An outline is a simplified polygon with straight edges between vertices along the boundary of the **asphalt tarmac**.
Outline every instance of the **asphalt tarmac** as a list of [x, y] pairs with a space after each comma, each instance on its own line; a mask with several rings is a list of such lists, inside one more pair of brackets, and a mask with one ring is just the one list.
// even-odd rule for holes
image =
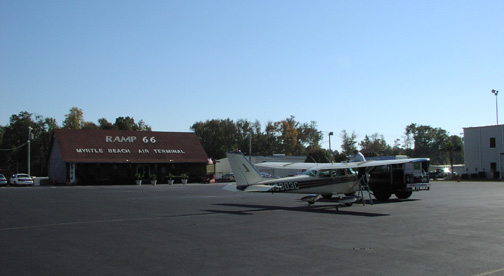
[[221, 184], [56, 187], [0, 187], [0, 275], [290, 275], [504, 275], [504, 182], [433, 182], [431, 191], [414, 192], [410, 199], [401, 201], [394, 199], [386, 203], [358, 204], [335, 211], [333, 202], [318, 202], [312, 207], [298, 200], [302, 195], [234, 193], [222, 190]]

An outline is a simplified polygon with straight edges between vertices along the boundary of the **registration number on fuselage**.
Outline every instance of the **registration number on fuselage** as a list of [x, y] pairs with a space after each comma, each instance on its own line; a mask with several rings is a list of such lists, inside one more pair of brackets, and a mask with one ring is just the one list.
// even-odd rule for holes
[[272, 188], [272, 191], [277, 192], [283, 191], [298, 190], [299, 188], [298, 182], [282, 182], [280, 183], [276, 183], [270, 184], [274, 186], [273, 190]]

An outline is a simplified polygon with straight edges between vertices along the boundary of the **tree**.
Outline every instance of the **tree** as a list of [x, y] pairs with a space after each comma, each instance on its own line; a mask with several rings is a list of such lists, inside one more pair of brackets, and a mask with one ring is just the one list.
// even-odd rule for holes
[[99, 127], [100, 129], [107, 130], [112, 130], [114, 127], [114, 125], [108, 121], [108, 120], [104, 118], [100, 118], [99, 120], [98, 118]]
[[84, 123], [82, 125], [81, 129], [99, 129], [99, 128], [96, 124], [92, 122], [84, 121]]
[[440, 150], [448, 154], [449, 163], [451, 167], [451, 172], [454, 172], [453, 167], [454, 162], [456, 154], [461, 152], [463, 148], [463, 144], [462, 140], [459, 136], [455, 135], [452, 135], [442, 144]]
[[276, 129], [279, 145], [281, 153], [288, 155], [295, 155], [299, 154], [298, 151], [298, 133], [299, 135], [298, 128], [299, 123], [295, 121], [294, 116], [290, 116], [292, 117], [286, 119], [282, 121], [277, 122], [274, 124]]
[[356, 146], [357, 142], [356, 140], [357, 136], [354, 131], [351, 132], [353, 133], [349, 135], [346, 130], [342, 130], [340, 136], [342, 140], [342, 144], [341, 146], [342, 150], [342, 154], [349, 156], [349, 155], [353, 153], [353, 151], [357, 150]]
[[334, 150], [333, 156], [334, 162], [340, 163], [338, 162], [344, 162], [349, 160], [348, 155], [341, 153], [336, 150], [335, 152]]
[[299, 143], [308, 149], [315, 148], [319, 147], [321, 141], [323, 137], [323, 135], [321, 131], [317, 130], [317, 124], [315, 121], [311, 121], [308, 125], [308, 123], [304, 123], [299, 126], [298, 131], [298, 135]]
[[[112, 129], [118, 130], [137, 131], [151, 131], [151, 127], [149, 126], [142, 120], [139, 121], [137, 125], [137, 122], [136, 124], [134, 118], [128, 116], [126, 117], [117, 117]], [[102, 120], [100, 123], [101, 126], [103, 124], [104, 127], [109, 127], [108, 123], [106, 120]]]
[[405, 134], [408, 137], [412, 137], [414, 143], [414, 147], [413, 152], [411, 157], [430, 157], [433, 164], [445, 164], [446, 159], [440, 152], [441, 147], [448, 139], [448, 135], [446, 131], [440, 128], [434, 128], [430, 126], [426, 126], [413, 124], [406, 127]]
[[391, 155], [402, 155], [406, 154], [405, 151], [405, 149], [401, 147], [400, 141], [401, 141], [400, 139], [396, 139], [395, 141], [394, 139], [394, 144], [391, 150], [392, 150]]
[[0, 143], [0, 149], [2, 149], [2, 154], [0, 154], [0, 168], [6, 173], [27, 172], [28, 162], [28, 135], [30, 131], [34, 139], [31, 139], [30, 166], [32, 174], [37, 175], [47, 175], [47, 158], [50, 145], [52, 130], [58, 127], [54, 118], [44, 118], [41, 116], [24, 111], [16, 115], [11, 116], [9, 125], [2, 128], [2, 139]]
[[275, 153], [283, 153], [287, 155], [305, 155], [308, 151], [317, 147], [322, 137], [321, 132], [316, 129], [316, 123], [312, 122], [309, 124], [301, 124], [296, 121], [293, 115], [288, 118], [278, 122], [268, 122], [263, 132], [260, 123], [257, 119], [254, 123], [241, 119], [235, 123], [231, 119], [221, 120], [214, 119], [203, 122], [198, 122], [192, 125], [191, 128], [199, 138], [205, 150], [210, 157], [217, 158], [221, 158], [225, 156], [226, 151], [233, 150], [240, 150], [245, 153], [249, 154], [250, 140], [252, 136], [252, 153], [256, 155], [271, 155]]
[[276, 128], [273, 122], [269, 121], [266, 125], [264, 133], [262, 133], [259, 137], [259, 145], [260, 149], [258, 153], [258, 154], [265, 155], [271, 155], [280, 151], [279, 143], [278, 138], [276, 135]]
[[317, 125], [315, 121], [311, 121], [310, 123], [304, 123], [302, 124], [296, 121], [294, 116], [292, 114], [290, 117], [278, 122], [274, 123], [272, 128], [270, 128], [271, 132], [275, 138], [269, 140], [276, 140], [277, 145], [276, 150], [277, 153], [283, 153], [287, 155], [306, 155], [310, 149], [315, 148], [319, 145], [323, 136], [321, 132], [317, 130]]
[[147, 125], [143, 120], [140, 120], [137, 124], [137, 129], [135, 130], [140, 131], [152, 131], [151, 126]]
[[236, 122], [237, 133], [237, 137], [238, 141], [237, 140], [238, 148], [240, 149], [246, 154], [250, 154], [249, 150], [251, 138], [255, 135], [251, 132], [253, 131], [252, 126], [250, 122], [246, 120], [241, 119]]
[[132, 131], [136, 129], [136, 127], [137, 127], [134, 119], [128, 116], [126, 117], [120, 117], [116, 118], [115, 125], [114, 123], [115, 128], [119, 130], [123, 130]]
[[237, 150], [237, 138], [238, 138], [236, 125], [229, 118], [225, 120], [219, 120], [215, 119], [204, 122], [198, 122], [193, 124], [191, 128], [199, 138], [202, 145], [208, 156], [217, 159], [225, 158], [225, 153], [228, 151]]
[[331, 162], [330, 153], [329, 151], [321, 148], [317, 146], [318, 147], [313, 147], [308, 154], [305, 161], [307, 163], [324, 163]]
[[392, 150], [385, 140], [383, 135], [379, 135], [378, 133], [375, 133], [370, 136], [366, 135], [363, 141], [360, 142], [360, 146], [362, 153], [366, 156], [372, 157], [379, 156], [383, 156], [391, 154]]
[[63, 128], [68, 129], [80, 129], [84, 126], [85, 122], [83, 118], [83, 110], [79, 108], [75, 107], [73, 107], [69, 110], [69, 114], [65, 114], [65, 119], [63, 123]]

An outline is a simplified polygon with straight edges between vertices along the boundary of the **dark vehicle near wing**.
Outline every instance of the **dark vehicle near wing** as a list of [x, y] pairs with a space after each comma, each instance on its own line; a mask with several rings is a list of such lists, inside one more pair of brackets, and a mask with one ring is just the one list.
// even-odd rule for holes
[[394, 193], [398, 199], [406, 199], [410, 197], [413, 191], [426, 190], [430, 190], [429, 175], [428, 171], [430, 160], [426, 158], [424, 159], [419, 158], [413, 162], [401, 164], [396, 164], [377, 167], [370, 172], [370, 176], [369, 185], [375, 198], [379, 200], [388, 200]]
[[431, 179], [444, 178], [449, 177], [452, 175], [449, 169], [447, 168], [439, 168], [437, 169], [429, 172], [429, 176]]

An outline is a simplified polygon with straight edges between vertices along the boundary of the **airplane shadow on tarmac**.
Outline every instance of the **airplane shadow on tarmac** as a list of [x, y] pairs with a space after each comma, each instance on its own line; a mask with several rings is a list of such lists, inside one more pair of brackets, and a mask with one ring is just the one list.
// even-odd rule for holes
[[[213, 213], [240, 215], [251, 215], [262, 212], [283, 211], [289, 211], [313, 213], [345, 215], [368, 217], [388, 216], [391, 214], [384, 214], [378, 213], [357, 211], [351, 210], [351, 207], [340, 206], [336, 208], [337, 204], [331, 205], [323, 204], [325, 203], [337, 203], [333, 200], [329, 199], [321, 199], [317, 202], [322, 204], [315, 204], [310, 206], [306, 205], [293, 207], [289, 207], [269, 205], [249, 204], [223, 203], [213, 205], [218, 206], [246, 208], [248, 210], [229, 211], [231, 210], [204, 210]], [[368, 202], [364, 205], [368, 205], [370, 209], [373, 205], [389, 204], [413, 202], [420, 200], [421, 199], [406, 199], [402, 200], [398, 199], [391, 199], [386, 201], [380, 201], [374, 200], [372, 205]], [[362, 201], [356, 201], [353, 206], [362, 204]]]
[[[373, 204], [375, 205], [386, 204], [403, 203], [419, 201], [422, 199], [399, 199], [395, 198], [397, 199], [382, 200], [378, 201], [379, 200], [373, 200]], [[359, 201], [354, 204], [356, 204], [360, 203]]]
[[[391, 198], [393, 199], [385, 200], [379, 200], [373, 199], [373, 203], [372, 204], [368, 201], [367, 200], [365, 205], [378, 205], [387, 204], [404, 203], [411, 202], [420, 201], [420, 199], [403, 199]], [[324, 199], [322, 198], [318, 200], [317, 203], [335, 203], [338, 202], [332, 199]], [[362, 204], [362, 202], [361, 200], [357, 200], [352, 204], [357, 205]]]
[[385, 214], [366, 212], [354, 211], [345, 209], [349, 207], [340, 207], [336, 211], [336, 205], [320, 205], [289, 207], [266, 205], [244, 204], [228, 204], [225, 203], [221, 204], [213, 204], [217, 206], [233, 207], [246, 208], [246, 210], [233, 211], [225, 210], [206, 210], [204, 211], [215, 213], [227, 214], [240, 215], [253, 215], [259, 213], [278, 211], [283, 211], [306, 212], [311, 213], [346, 215], [369, 217], [389, 216], [389, 214]]

